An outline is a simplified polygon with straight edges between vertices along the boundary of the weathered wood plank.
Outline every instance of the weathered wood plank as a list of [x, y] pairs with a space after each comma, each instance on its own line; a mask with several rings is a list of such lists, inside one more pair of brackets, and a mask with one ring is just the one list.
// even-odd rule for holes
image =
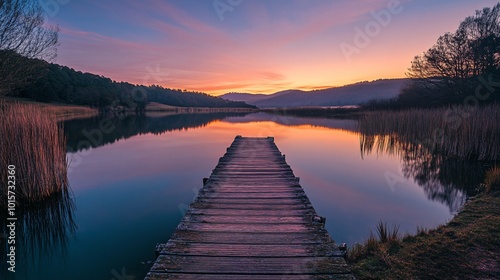
[[172, 255], [197, 256], [222, 256], [245, 257], [315, 257], [319, 255], [324, 256], [339, 256], [339, 252], [334, 249], [334, 243], [309, 244], [303, 245], [305, 244], [219, 244], [215, 247], [213, 244], [201, 243], [194, 243], [173, 241], [169, 241], [167, 244], [163, 244], [159, 249], [161, 254]]
[[333, 245], [328, 247], [326, 243], [320, 244], [258, 244], [219, 244], [215, 247], [213, 244], [201, 243], [191, 243], [185, 242], [169, 241], [168, 243], [161, 247], [160, 254], [166, 255], [189, 256], [215, 256], [242, 257], [282, 258], [280, 257], [310, 257], [323, 256], [340, 257], [340, 252], [334, 249]]
[[257, 185], [258, 184], [250, 185], [228, 185], [226, 186], [218, 184], [211, 184], [205, 186], [201, 191], [211, 192], [209, 191], [220, 192], [242, 193], [255, 192], [279, 193], [286, 192], [303, 192], [303, 189], [298, 187], [295, 185], [289, 185], [285, 184], [277, 185], [263, 185], [265, 184]]
[[202, 209], [230, 209], [253, 210], [285, 210], [289, 209], [293, 210], [306, 209], [312, 209], [312, 204], [292, 204], [284, 205], [262, 204], [226, 204], [204, 203], [200, 203], [196, 201], [191, 204], [191, 208]]
[[259, 275], [251, 274], [253, 275], [235, 274], [198, 274], [178, 273], [174, 272], [164, 273], [158, 273], [152, 272], [148, 274], [147, 279], [155, 280], [159, 279], [182, 280], [191, 280], [195, 279], [200, 280], [333, 280], [351, 280], [356, 279], [350, 274], [333, 274], [335, 275], [327, 274], [299, 274], [301, 275], [293, 274], [271, 275]]
[[258, 191], [266, 191], [266, 190], [274, 192], [280, 192], [284, 190], [293, 190], [297, 191], [304, 190], [295, 182], [280, 184], [265, 183], [263, 182], [258, 183], [252, 182], [244, 184], [242, 183], [238, 184], [225, 182], [224, 183], [209, 181], [202, 190], [211, 190], [213, 189], [219, 191], [226, 189], [230, 189], [234, 192], [247, 192], [250, 190], [258, 188]]
[[266, 167], [259, 166], [255, 166], [253, 167], [246, 164], [236, 165], [238, 164], [230, 163], [219, 163], [214, 169], [214, 170], [218, 170], [230, 172], [243, 172], [247, 173], [252, 172], [265, 172], [286, 171], [293, 171], [289, 165], [284, 163], [276, 166]]
[[249, 182], [253, 182], [258, 184], [260, 182], [268, 184], [272, 183], [276, 184], [276, 182], [280, 182], [287, 183], [291, 181], [293, 181], [298, 177], [282, 175], [284, 176], [228, 176], [221, 174], [222, 175], [214, 174], [208, 179], [211, 181], [220, 181], [236, 183], [236, 182], [240, 183], [245, 181]]
[[305, 193], [301, 189], [286, 187], [279, 187], [275, 189], [271, 189], [268, 187], [256, 187], [240, 188], [238, 192], [238, 188], [230, 187], [213, 187], [215, 188], [209, 187], [211, 188], [205, 188], [198, 192], [199, 196], [202, 197], [207, 198], [211, 197], [216, 198], [229, 198], [234, 197], [237, 199], [243, 199], [246, 195], [250, 198], [269, 198], [273, 197], [280, 198], [278, 197], [288, 198], [305, 196]]
[[248, 199], [240, 198], [217, 198], [219, 197], [211, 198], [205, 198], [199, 197], [196, 201], [200, 203], [219, 204], [233, 204], [244, 205], [251, 204], [274, 205], [296, 205], [303, 202], [308, 203], [307, 197], [301, 196], [302, 197], [278, 198], [246, 198]]
[[318, 244], [325, 244], [331, 242], [331, 238], [326, 231], [320, 231], [312, 233], [257, 233], [235, 232], [205, 232], [182, 230], [176, 230], [172, 235], [170, 240], [173, 240], [185, 242], [202, 243], [221, 244], [309, 244], [313, 243]]
[[176, 272], [207, 274], [274, 274], [278, 275], [287, 274], [312, 274], [316, 273], [323, 274], [344, 274], [350, 271], [343, 258], [339, 257], [295, 257], [288, 258], [284, 257], [278, 258], [262, 258], [240, 257], [222, 257], [192, 256], [160, 255], [151, 269], [152, 272]]
[[211, 191], [200, 192], [197, 199], [202, 200], [214, 200], [216, 201], [224, 199], [225, 200], [230, 200], [242, 202], [246, 201], [254, 203], [257, 201], [261, 201], [265, 203], [271, 200], [277, 202], [284, 202], [284, 200], [292, 200], [295, 202], [300, 202], [305, 199], [307, 199], [306, 193], [288, 191], [279, 193], [275, 192], [262, 192], [264, 193], [256, 192], [219, 192], [215, 190]]
[[222, 196], [225, 195], [229, 195], [233, 194], [244, 195], [248, 194], [249, 196], [254, 195], [262, 194], [264, 196], [268, 196], [280, 194], [285, 195], [301, 195], [305, 194], [303, 190], [295, 187], [279, 187], [273, 188], [266, 186], [240, 188], [236, 187], [224, 187], [210, 187], [204, 188], [198, 193], [201, 195], [207, 194], [208, 195], [214, 194], [218, 194]]
[[216, 170], [212, 172], [213, 177], [214, 176], [222, 176], [237, 177], [241, 176], [242, 177], [253, 176], [257, 178], [261, 176], [266, 177], [276, 177], [280, 178], [286, 176], [284, 177], [289, 177], [293, 178], [295, 177], [293, 172], [291, 171], [282, 170], [282, 171], [277, 170], [272, 172], [263, 172], [259, 170], [258, 170], [254, 172], [243, 172], [235, 171], [237, 172], [221, 171]]
[[198, 193], [198, 198], [203, 199], [211, 199], [215, 198], [220, 199], [233, 199], [237, 200], [248, 199], [277, 199], [296, 198], [300, 199], [307, 198], [304, 192], [295, 191], [295, 192], [291, 191], [273, 192], [256, 192], [258, 191], [251, 192], [247, 192], [245, 189], [245, 192], [221, 192], [214, 190], [210, 191], [206, 191]]
[[[260, 166], [251, 166], [247, 164], [240, 164], [240, 165], [232, 163], [228, 163], [224, 164], [220, 163], [211, 171], [220, 171], [231, 172], [229, 171], [238, 172], [258, 172], [265, 171], [263, 172], [274, 171], [293, 171], [290, 167], [290, 166], [286, 164], [282, 164], [274, 166], [268, 166], [264, 167]], [[230, 171], [227, 170], [230, 169]]]
[[188, 213], [183, 218], [182, 222], [189, 223], [207, 223], [230, 224], [306, 224], [311, 222], [313, 220], [307, 216], [266, 216], [262, 215], [256, 216], [237, 216], [215, 215], [196, 215]]
[[253, 224], [250, 223], [246, 224], [227, 224], [205, 223], [181, 223], [176, 229], [183, 230], [201, 231], [224, 232], [247, 232], [252, 233], [256, 232], [263, 233], [302, 233], [312, 232], [316, 230], [316, 228], [314, 228], [308, 224]]
[[240, 217], [249, 216], [256, 216], [273, 217], [294, 216], [299, 217], [314, 216], [316, 215], [315, 211], [311, 208], [307, 209], [293, 209], [277, 210], [269, 211], [271, 210], [247, 209], [234, 209], [228, 212], [227, 209], [200, 209], [190, 208], [186, 214], [197, 215], [202, 215], [206, 216], [210, 215], [219, 216], [242, 216]]

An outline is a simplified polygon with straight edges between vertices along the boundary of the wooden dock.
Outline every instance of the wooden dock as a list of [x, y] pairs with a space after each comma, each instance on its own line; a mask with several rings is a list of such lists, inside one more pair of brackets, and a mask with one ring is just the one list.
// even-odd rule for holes
[[339, 250], [324, 227], [324, 218], [318, 216], [294, 174], [275, 144], [273, 138], [250, 138], [237, 136], [208, 179], [201, 190], [168, 242], [157, 247], [159, 255], [145, 279], [225, 279], [230, 280], [247, 279], [354, 279]]

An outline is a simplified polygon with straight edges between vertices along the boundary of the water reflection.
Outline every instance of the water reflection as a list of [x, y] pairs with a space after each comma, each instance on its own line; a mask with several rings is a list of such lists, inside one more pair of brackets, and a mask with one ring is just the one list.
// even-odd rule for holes
[[429, 199], [440, 202], [448, 206], [451, 213], [456, 213], [464, 203], [469, 196], [475, 195], [477, 186], [482, 183], [486, 172], [490, 165], [486, 163], [449, 158], [445, 158], [436, 151], [432, 151], [421, 145], [402, 140], [398, 135], [374, 135], [360, 134], [360, 145], [361, 155], [365, 156], [372, 153], [393, 155], [398, 157], [401, 161], [401, 167], [403, 175], [407, 179], [412, 178], [418, 185], [422, 187]]
[[[15, 232], [16, 276], [22, 276], [26, 270], [40, 269], [46, 259], [58, 255], [65, 255], [69, 240], [75, 235], [76, 225], [74, 221], [75, 202], [67, 190], [62, 192], [56, 193], [42, 203], [34, 204], [19, 210], [15, 213], [17, 218]], [[9, 233], [6, 226], [7, 218], [2, 212], [2, 223], [3, 237], [1, 241], [6, 253], [9, 246], [7, 239]], [[2, 253], [0, 259], [2, 274], [7, 271], [8, 264], [7, 255]], [[8, 273], [9, 276], [13, 276], [13, 273]]]
[[136, 135], [140, 135], [150, 133], [157, 135], [170, 131], [182, 130], [186, 130], [190, 128], [197, 128], [204, 127], [210, 123], [217, 120], [221, 120], [228, 117], [241, 116], [247, 115], [249, 113], [218, 113], [188, 114], [154, 113], [155, 114], [138, 115], [134, 114], [113, 116], [99, 116], [91, 118], [81, 119], [76, 119], [64, 121], [65, 134], [67, 139], [67, 146], [68, 152], [75, 152], [87, 149], [91, 147], [94, 148], [110, 144], [122, 139], [126, 139]]
[[354, 132], [357, 131], [357, 121], [352, 119], [345, 119], [323, 118], [308, 118], [274, 114], [259, 112], [261, 113], [256, 113], [247, 115], [243, 117], [229, 117], [224, 119], [225, 122], [232, 123], [245, 123], [268, 122], [270, 121], [280, 125], [287, 126], [300, 126], [307, 125], [316, 127], [320, 127], [333, 129], [337, 129]]

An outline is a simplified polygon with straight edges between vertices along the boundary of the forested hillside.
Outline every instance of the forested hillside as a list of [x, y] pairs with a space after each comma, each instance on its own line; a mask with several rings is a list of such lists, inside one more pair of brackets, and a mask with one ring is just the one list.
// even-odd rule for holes
[[9, 72], [15, 75], [10, 83], [4, 83], [0, 86], [7, 95], [29, 98], [40, 102], [62, 102], [102, 108], [112, 106], [122, 106], [130, 108], [142, 108], [149, 102], [156, 102], [173, 106], [186, 107], [254, 107], [243, 102], [234, 102], [211, 96], [205, 93], [166, 88], [154, 85], [150, 86], [135, 85], [124, 82], [116, 82], [106, 77], [88, 73], [84, 73], [67, 67], [37, 59], [32, 59], [21, 56], [9, 51], [0, 51], [0, 60], [9, 61]]

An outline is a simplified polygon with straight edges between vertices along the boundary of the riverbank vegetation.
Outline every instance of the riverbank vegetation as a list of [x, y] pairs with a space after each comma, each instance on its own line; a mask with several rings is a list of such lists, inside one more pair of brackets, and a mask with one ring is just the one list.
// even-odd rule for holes
[[[437, 109], [410, 109], [402, 111], [380, 111], [366, 112], [359, 118], [358, 129], [362, 137], [374, 137], [373, 141], [362, 141], [368, 144], [376, 140], [382, 144], [396, 137], [399, 142], [417, 145], [425, 149], [431, 154], [438, 153], [447, 157], [471, 160], [493, 161], [500, 160], [500, 105], [491, 105], [478, 108], [474, 107], [457, 106]], [[362, 145], [362, 149], [369, 148]]]
[[84, 106], [73, 105], [61, 103], [50, 103], [38, 102], [27, 99], [21, 98], [12, 98], [6, 97], [0, 100], [0, 102], [7, 104], [12, 104], [15, 106], [16, 104], [25, 105], [29, 105], [34, 109], [50, 115], [58, 121], [62, 121], [75, 118], [86, 118], [95, 116], [99, 114], [99, 110], [95, 108]]
[[[0, 146], [0, 170], [6, 170], [9, 165], [15, 166], [15, 189], [17, 206], [22, 207], [45, 200], [53, 194], [68, 191], [67, 167], [66, 158], [66, 143], [62, 127], [58, 125], [53, 116], [38, 109], [34, 105], [18, 104], [7, 104], [3, 101], [0, 105], [0, 133], [2, 142]], [[0, 183], [0, 209], [5, 209], [7, 201], [7, 176], [1, 176]]]
[[357, 244], [348, 251], [347, 259], [358, 279], [496, 279], [500, 273], [500, 255], [498, 251], [500, 244], [500, 167], [495, 167], [488, 172], [481, 193], [467, 202], [461, 211], [448, 223], [433, 229], [419, 228], [416, 234], [402, 234], [383, 223], [378, 224], [378, 238], [373, 235], [362, 244]]

